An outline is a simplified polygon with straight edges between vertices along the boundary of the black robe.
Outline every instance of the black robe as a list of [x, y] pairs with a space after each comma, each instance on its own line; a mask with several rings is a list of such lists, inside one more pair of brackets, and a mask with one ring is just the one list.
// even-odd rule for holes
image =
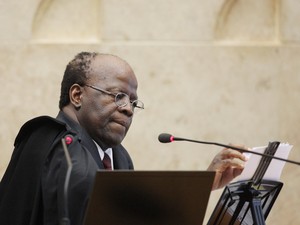
[[[56, 119], [46, 116], [38, 117], [29, 121], [23, 125], [18, 134], [15, 141], [15, 148], [13, 152], [11, 160], [0, 184], [0, 225], [57, 225], [65, 215], [64, 198], [64, 186], [67, 169], [67, 164], [61, 141], [61, 139], [68, 135], [72, 135], [73, 141], [68, 146], [68, 150], [71, 157], [73, 166], [68, 191], [68, 211], [71, 225], [78, 225], [82, 224], [86, 207], [96, 171], [104, 168], [102, 163], [96, 146], [85, 130], [69, 118], [61, 111]], [[114, 162], [115, 169], [133, 169], [133, 164], [127, 151], [121, 145], [113, 148]]]

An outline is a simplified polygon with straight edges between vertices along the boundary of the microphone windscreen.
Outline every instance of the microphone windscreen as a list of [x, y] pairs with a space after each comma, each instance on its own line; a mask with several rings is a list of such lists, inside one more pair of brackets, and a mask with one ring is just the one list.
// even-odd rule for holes
[[158, 140], [162, 143], [169, 143], [173, 141], [172, 138], [173, 140], [173, 136], [169, 134], [165, 133], [161, 133], [158, 137]]

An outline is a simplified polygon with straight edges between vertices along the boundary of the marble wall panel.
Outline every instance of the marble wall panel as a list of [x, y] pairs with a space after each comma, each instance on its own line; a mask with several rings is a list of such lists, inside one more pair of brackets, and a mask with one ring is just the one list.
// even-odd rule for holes
[[[187, 143], [160, 144], [156, 137], [162, 132], [169, 132], [175, 135], [200, 140], [242, 144], [250, 147], [264, 145], [273, 140], [288, 142], [295, 145], [289, 158], [300, 161], [298, 132], [299, 124], [300, 68], [299, 30], [296, 25], [299, 3], [295, 0], [257, 0], [249, 1], [223, 0], [186, 1], [172, 0], [112, 0], [66, 1], [48, 1], [28, 0], [20, 2], [15, 0], [7, 1], [1, 0], [0, 5], [0, 41], [0, 75], [1, 91], [0, 116], [4, 119], [0, 126], [0, 178], [4, 172], [12, 152], [14, 139], [21, 125], [32, 117], [45, 114], [53, 116], [57, 115], [60, 83], [66, 65], [79, 51], [96, 51], [116, 54], [128, 61], [135, 71], [139, 82], [139, 98], [145, 102], [145, 110], [136, 116], [124, 144], [129, 149], [138, 170], [204, 170], [220, 148]], [[284, 168], [282, 179], [285, 185], [268, 219], [266, 224], [298, 224], [300, 220], [297, 210], [300, 203], [298, 193], [300, 186], [298, 166], [288, 165]], [[221, 193], [221, 190], [212, 193], [206, 219], [207, 220]]]

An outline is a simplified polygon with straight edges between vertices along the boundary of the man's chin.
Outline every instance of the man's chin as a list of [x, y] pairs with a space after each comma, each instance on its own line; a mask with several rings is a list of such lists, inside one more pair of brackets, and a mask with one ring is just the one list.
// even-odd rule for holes
[[106, 140], [103, 144], [107, 147], [105, 148], [110, 148], [115, 147], [121, 144], [121, 143], [125, 137], [126, 134], [116, 134], [107, 139]]

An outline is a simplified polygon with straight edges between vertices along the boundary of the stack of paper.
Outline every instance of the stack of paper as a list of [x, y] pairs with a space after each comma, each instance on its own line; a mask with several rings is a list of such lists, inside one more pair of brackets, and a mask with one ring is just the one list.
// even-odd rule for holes
[[[246, 161], [245, 167], [242, 173], [237, 179], [237, 181], [250, 180], [253, 176], [259, 164], [262, 157], [262, 156], [251, 153], [243, 153], [248, 159], [247, 163]], [[272, 160], [263, 178], [265, 180], [279, 181], [285, 162], [281, 160], [273, 159]], [[280, 143], [280, 144], [274, 156], [278, 157], [279, 158], [287, 159], [290, 152], [293, 146], [289, 144], [285, 143]], [[264, 154], [264, 152], [267, 146], [263, 146], [265, 147], [256, 147], [252, 149], [251, 150], [251, 151], [260, 153]]]

